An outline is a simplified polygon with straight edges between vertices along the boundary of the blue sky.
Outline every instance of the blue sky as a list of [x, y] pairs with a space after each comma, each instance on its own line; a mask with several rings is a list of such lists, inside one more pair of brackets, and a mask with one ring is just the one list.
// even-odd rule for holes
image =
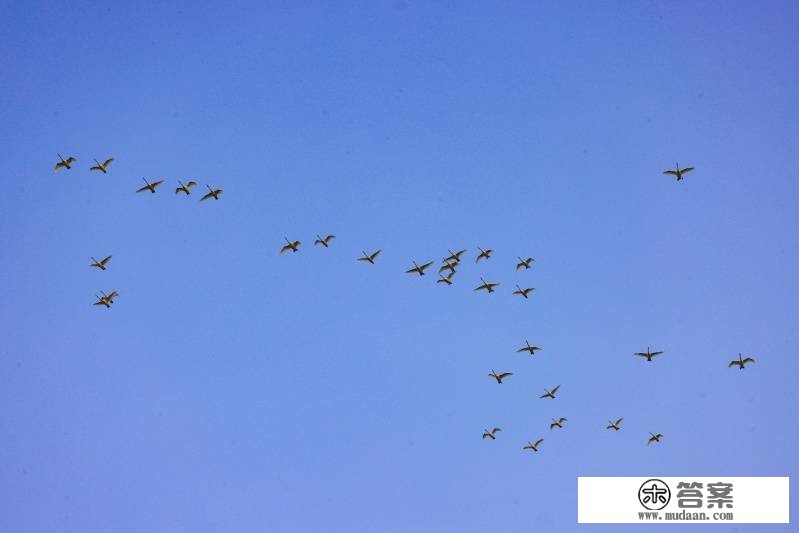
[[[795, 215], [799, 7], [796, 3], [692, 2], [503, 2], [494, 4], [398, 2], [174, 3], [3, 2], [1, 20], [0, 137], [4, 158], [0, 219], [3, 341], [0, 345], [0, 530], [21, 532], [264, 531], [618, 531], [618, 526], [576, 526], [577, 475], [799, 475], [795, 345], [799, 225]], [[469, 250], [451, 288], [403, 273], [414, 261], [441, 260], [449, 247]], [[218, 203], [173, 195], [178, 178], [226, 189]], [[697, 168], [680, 184], [660, 173], [676, 162]], [[122, 294], [110, 311], [90, 305], [100, 289]], [[52, 173], [57, 151], [80, 159], [74, 170]], [[739, 351], [758, 358], [744, 373], [725, 366]], [[169, 180], [156, 195], [134, 193], [143, 178]], [[116, 157], [108, 176], [87, 172], [92, 158]], [[651, 365], [631, 355], [649, 345], [666, 353]], [[503, 283], [493, 295], [473, 293], [480, 276]], [[89, 256], [114, 255], [106, 273], [88, 268]], [[304, 242], [298, 254], [278, 255], [284, 236]], [[354, 261], [362, 250], [385, 250], [375, 266]], [[538, 289], [528, 302], [509, 295], [515, 283]], [[526, 339], [545, 348], [533, 358], [514, 352]], [[740, 526], [712, 531], [786, 531], [789, 526]], [[338, 235], [329, 250], [310, 246], [317, 233]], [[538, 259], [531, 271], [513, 272], [519, 254]], [[473, 264], [477, 245], [497, 250], [491, 261]], [[485, 375], [491, 368], [515, 374], [499, 387]], [[522, 454], [525, 441], [545, 437], [539, 454]], [[484, 427], [504, 428], [496, 442], [480, 440]], [[608, 418], [625, 417], [623, 431], [604, 431]], [[562, 384], [555, 401], [538, 400], [543, 389]], [[570, 418], [563, 431], [548, 431], [550, 417]], [[647, 448], [648, 431], [663, 432], [664, 442]]]

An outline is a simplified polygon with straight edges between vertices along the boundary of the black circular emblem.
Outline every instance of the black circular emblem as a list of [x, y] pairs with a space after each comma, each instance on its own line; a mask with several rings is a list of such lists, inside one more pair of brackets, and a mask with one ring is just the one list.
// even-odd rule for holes
[[669, 486], [661, 480], [657, 479], [649, 479], [642, 484], [638, 492], [638, 497], [640, 502], [646, 509], [655, 511], [663, 509], [669, 503], [671, 496], [671, 492]]

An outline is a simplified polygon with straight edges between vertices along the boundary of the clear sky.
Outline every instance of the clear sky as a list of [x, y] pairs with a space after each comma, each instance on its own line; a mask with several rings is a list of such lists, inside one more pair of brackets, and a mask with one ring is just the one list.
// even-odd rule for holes
[[[797, 455], [797, 329], [799, 10], [797, 2], [397, 2], [224, 2], [215, 7], [196, 3], [1, 2], [0, 135], [4, 185], [0, 203], [0, 322], [0, 532], [330, 532], [615, 531], [628, 528], [576, 525], [577, 475], [799, 475]], [[441, 260], [449, 247], [469, 249], [452, 287], [403, 273], [414, 261]], [[692, 531], [788, 531], [790, 526], [697, 526]], [[677, 162], [697, 167], [682, 183], [660, 173]], [[91, 306], [99, 290], [121, 292], [112, 310]], [[143, 178], [168, 180], [156, 195], [134, 193]], [[53, 173], [57, 152], [80, 159], [72, 170]], [[740, 351], [758, 360], [743, 372], [726, 366]], [[92, 159], [116, 158], [107, 176], [87, 171]], [[201, 182], [190, 198], [174, 196], [176, 180]], [[206, 183], [226, 190], [218, 202], [198, 202]], [[666, 353], [651, 365], [631, 354], [649, 346]], [[480, 277], [503, 283], [495, 294], [474, 293]], [[278, 255], [284, 236], [304, 242], [299, 253]], [[361, 251], [385, 250], [375, 266], [354, 261]], [[114, 255], [106, 272], [88, 268], [89, 257]], [[538, 289], [527, 302], [509, 294], [516, 283]], [[545, 348], [534, 357], [514, 352], [526, 339]], [[311, 246], [316, 233], [337, 235], [329, 250]], [[515, 373], [501, 387], [485, 375], [492, 369]], [[491, 260], [474, 265], [477, 245], [497, 250]], [[518, 255], [536, 257], [532, 270], [513, 272]], [[546, 438], [538, 455], [520, 450], [527, 439]], [[484, 427], [503, 427], [496, 441], [480, 440]], [[548, 430], [551, 416], [570, 419], [564, 430]], [[605, 431], [608, 418], [626, 418], [620, 432]], [[663, 443], [646, 447], [648, 431], [664, 433]], [[537, 397], [560, 383], [555, 401]]]

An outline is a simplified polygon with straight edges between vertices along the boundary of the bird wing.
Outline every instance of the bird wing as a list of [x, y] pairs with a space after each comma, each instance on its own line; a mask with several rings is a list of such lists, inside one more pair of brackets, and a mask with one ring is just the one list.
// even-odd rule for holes
[[214, 193], [212, 192], [210, 192], [201, 197], [200, 201], [204, 201], [213, 197], [214, 197]]
[[524, 263], [518, 263], [516, 266], [516, 271], [517, 271], [524, 266]]
[[474, 289], [474, 291], [487, 290], [488, 288], [489, 287], [485, 284], [482, 285]]
[[100, 170], [101, 172], [103, 169], [103, 167], [98, 165], [99, 166], [94, 166], [90, 167], [90, 171]]
[[684, 174], [689, 172], [695, 169], [693, 168], [695, 167], [687, 167], [683, 169], [680, 171]]
[[537, 440], [534, 444], [535, 447], [537, 447], [544, 441], [543, 437], [542, 439]]
[[623, 420], [623, 416], [622, 418], [620, 418], [614, 422], [614, 425], [618, 426], [619, 425], [620, 425]]
[[530, 348], [525, 346], [517, 350], [517, 353], [528, 351], [530, 351]]
[[494, 427], [491, 431], [491, 433], [495, 433], [501, 431], [501, 428], [497, 427]]
[[512, 375], [512, 373], [510, 372], [506, 372], [501, 374], [498, 376], [500, 379], [503, 379], [507, 377]]
[[420, 272], [420, 271], [419, 267], [414, 267], [406, 271], [406, 273], [415, 273]]
[[647, 357], [649, 356], [649, 354], [640, 352], [637, 352], [633, 354], [636, 356]]
[[189, 181], [185, 186], [186, 189], [190, 189], [193, 187], [197, 185], [196, 181]]
[[558, 390], [560, 386], [561, 385], [557, 385], [556, 387], [551, 390], [551, 393], [554, 395]]
[[756, 361], [752, 358], [750, 357], [746, 357], [748, 358], [743, 359], [743, 363], [753, 363]]
[[59, 161], [59, 162], [55, 164], [54, 170], [57, 172], [58, 171], [62, 168], [66, 168], [66, 163]]
[[114, 160], [114, 158], [113, 157], [106, 160], [102, 163], [102, 166], [105, 167], [109, 166]]
[[140, 188], [136, 191], [137, 193], [146, 191], [151, 189], [150, 188], [149, 185], [147, 185]]
[[155, 182], [154, 182], [151, 184], [152, 188], [156, 188], [157, 187], [165, 181], [163, 180], [159, 180]]
[[104, 266], [111, 260], [112, 256], [110, 255], [106, 257], [98, 264], [100, 264]]
[[742, 363], [738, 360], [733, 360], [729, 362], [728, 367], [729, 368], [730, 368], [734, 366], [739, 365]]
[[382, 251], [382, 249], [379, 249], [370, 256], [370, 257], [373, 261]]
[[420, 271], [423, 272], [433, 264], [433, 262], [429, 262], [419, 266]]
[[659, 351], [655, 352], [651, 352], [649, 355], [652, 357], [663, 354], [663, 351]]
[[498, 282], [496, 283], [492, 283], [486, 284], [491, 288], [493, 288], [500, 285], [500, 283]]
[[550, 430], [554, 429], [553, 428], [558, 426], [558, 424], [556, 423], [551, 423], [550, 426]]
[[289, 244], [285, 245], [280, 249], [280, 254], [282, 254], [286, 252], [287, 251], [292, 249], [292, 246]]
[[663, 172], [663, 174], [668, 175], [672, 175], [676, 176], [678, 175], [676, 171], [672, 170], [667, 170]]
[[551, 396], [552, 395], [548, 392], [540, 396], [538, 397], [542, 399], [543, 399]]

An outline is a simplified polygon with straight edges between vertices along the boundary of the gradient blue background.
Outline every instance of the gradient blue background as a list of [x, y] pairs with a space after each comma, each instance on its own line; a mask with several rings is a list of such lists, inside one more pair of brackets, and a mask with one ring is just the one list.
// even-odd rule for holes
[[[799, 6], [796, 2], [492, 2], [397, 2], [173, 3], [3, 2], [0, 8], [0, 134], [4, 185], [0, 205], [0, 323], [0, 532], [509, 531], [618, 531], [637, 527], [576, 525], [578, 475], [799, 475], [797, 456], [797, 329]], [[449, 247], [470, 249], [451, 288], [402, 273], [413, 261], [441, 260]], [[175, 181], [190, 178], [226, 189], [219, 203], [174, 196]], [[692, 531], [788, 531], [792, 526], [692, 526]], [[91, 307], [97, 290], [121, 292], [113, 310]], [[698, 168], [681, 183], [660, 174], [676, 162]], [[143, 177], [169, 180], [157, 195], [134, 194]], [[77, 168], [54, 175], [55, 152], [78, 156]], [[108, 175], [87, 172], [92, 158], [117, 157]], [[630, 355], [648, 345], [667, 353], [651, 365]], [[482, 275], [503, 285], [491, 296], [471, 292]], [[740, 351], [758, 358], [744, 373], [726, 365]], [[284, 235], [304, 242], [301, 253], [278, 256]], [[534, 359], [514, 352], [526, 338], [545, 347]], [[89, 256], [114, 255], [106, 273], [87, 268]], [[376, 266], [354, 262], [362, 250], [385, 249]], [[530, 254], [539, 261], [530, 271], [514, 273], [515, 256]], [[316, 232], [339, 236], [328, 251], [310, 246]], [[509, 294], [515, 282], [539, 289], [528, 302]], [[501, 387], [485, 376], [490, 368], [515, 372]], [[474, 266], [476, 245], [498, 250], [490, 261]], [[495, 424], [505, 429], [495, 442], [480, 440], [482, 430]], [[545, 437], [539, 454], [521, 453], [526, 440]], [[539, 393], [562, 383], [556, 401], [538, 400]], [[605, 431], [608, 418], [625, 417], [622, 432]], [[563, 431], [547, 430], [553, 416], [570, 418]], [[665, 433], [661, 445], [646, 447], [649, 430]]]

